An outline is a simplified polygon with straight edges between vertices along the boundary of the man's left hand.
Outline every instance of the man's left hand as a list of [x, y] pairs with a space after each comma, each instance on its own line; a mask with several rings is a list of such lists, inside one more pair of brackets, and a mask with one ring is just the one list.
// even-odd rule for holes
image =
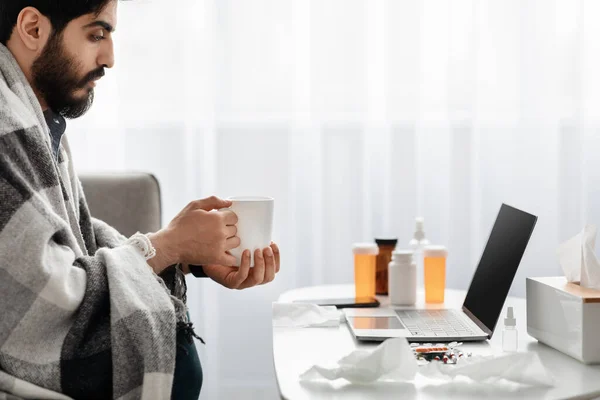
[[273, 281], [280, 268], [280, 250], [276, 244], [272, 242], [271, 246], [262, 250], [257, 249], [254, 254], [255, 267], [250, 268], [251, 260], [249, 249], [243, 252], [241, 267], [229, 267], [217, 265], [209, 265], [203, 267], [205, 274], [211, 279], [225, 287], [232, 289], [241, 290], [268, 283]]

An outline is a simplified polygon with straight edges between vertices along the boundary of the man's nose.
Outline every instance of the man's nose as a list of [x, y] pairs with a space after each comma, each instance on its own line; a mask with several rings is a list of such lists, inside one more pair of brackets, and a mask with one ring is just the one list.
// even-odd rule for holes
[[107, 42], [105, 47], [102, 51], [98, 59], [98, 64], [105, 67], [109, 69], [113, 67], [115, 62], [114, 53], [114, 48], [112, 40], [107, 40], [104, 42]]

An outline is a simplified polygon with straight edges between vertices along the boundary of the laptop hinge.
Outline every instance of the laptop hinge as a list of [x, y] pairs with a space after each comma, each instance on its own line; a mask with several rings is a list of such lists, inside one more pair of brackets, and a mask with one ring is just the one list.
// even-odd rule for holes
[[488, 335], [488, 339], [491, 339], [492, 335], [493, 332], [484, 324], [472, 313], [464, 306], [463, 305], [462, 310], [482, 331]]

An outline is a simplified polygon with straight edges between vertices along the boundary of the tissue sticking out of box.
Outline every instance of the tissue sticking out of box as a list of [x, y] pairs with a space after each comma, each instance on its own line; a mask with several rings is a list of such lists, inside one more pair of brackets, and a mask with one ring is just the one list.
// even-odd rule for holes
[[579, 282], [582, 287], [590, 288], [600, 290], [600, 264], [595, 252], [595, 247], [597, 232], [596, 226], [592, 225], [587, 225], [581, 233], [559, 246], [558, 253], [559, 260], [565, 276], [570, 283]]

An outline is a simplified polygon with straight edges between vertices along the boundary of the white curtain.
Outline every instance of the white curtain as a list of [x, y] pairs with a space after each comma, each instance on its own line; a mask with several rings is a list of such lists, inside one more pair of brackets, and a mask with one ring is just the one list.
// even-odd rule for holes
[[208, 344], [200, 350], [206, 376], [203, 398], [276, 398], [271, 352], [271, 304], [283, 291], [299, 286], [353, 282], [351, 243], [381, 236], [399, 237], [401, 247], [410, 241], [416, 215], [425, 217], [429, 240], [450, 247], [447, 286], [466, 289], [502, 201], [540, 216], [539, 223], [512, 289], [512, 294], [524, 296], [525, 277], [560, 274], [555, 252], [557, 244], [580, 231], [585, 222], [600, 223], [600, 4], [594, 0], [150, 0], [121, 3], [116, 41], [117, 65], [98, 86], [96, 103], [89, 115], [70, 124], [69, 131], [79, 170], [143, 170], [155, 173], [162, 182], [166, 224], [189, 200], [212, 195], [269, 195], [276, 198], [276, 238], [284, 253], [283, 270], [273, 284], [241, 292], [227, 291], [210, 282], [190, 281], [190, 305], [196, 326]]

